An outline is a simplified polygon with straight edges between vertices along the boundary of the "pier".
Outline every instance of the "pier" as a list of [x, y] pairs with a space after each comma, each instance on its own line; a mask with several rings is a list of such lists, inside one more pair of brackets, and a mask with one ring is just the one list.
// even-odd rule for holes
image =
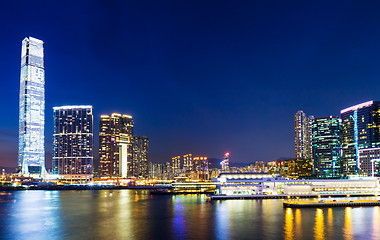
[[[261, 195], [257, 194], [259, 195], [211, 195], [208, 197], [212, 200], [230, 200], [237, 199], [235, 200], [242, 199], [290, 199], [309, 198], [319, 198], [340, 197], [347, 197], [347, 194], [310, 194], [288, 195], [284, 194], [270, 195]], [[352, 193], [348, 196], [355, 197], [370, 197], [374, 196], [375, 197], [379, 195], [376, 193], [362, 193], [352, 194]]]
[[380, 206], [380, 200], [345, 200], [339, 201], [335, 200], [329, 201], [319, 200], [321, 201], [302, 201], [298, 202], [294, 201], [288, 201], [283, 203], [283, 207], [286, 208], [302, 208], [319, 207], [317, 208], [326, 207], [353, 207], [374, 206]]

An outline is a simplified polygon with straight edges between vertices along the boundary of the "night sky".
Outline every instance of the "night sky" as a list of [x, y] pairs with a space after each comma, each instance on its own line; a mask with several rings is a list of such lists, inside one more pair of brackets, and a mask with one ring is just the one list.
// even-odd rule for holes
[[17, 165], [18, 137], [18, 116], [21, 42], [28, 35], [45, 41], [46, 138], [47, 166], [51, 165], [52, 136], [53, 132], [53, 106], [88, 104], [94, 106], [94, 134], [97, 147], [100, 115], [115, 112], [132, 115], [135, 122], [135, 135], [147, 135], [150, 139], [150, 162], [164, 162], [179, 154], [191, 153], [220, 159], [227, 150], [231, 153], [231, 162], [252, 162], [258, 160], [268, 161], [294, 156], [294, 113], [299, 110], [316, 117], [339, 115], [341, 109], [369, 100], [380, 100], [380, 1], [177, 1], [108, 1], [4, 1], [0, 7], [0, 67], [1, 73], [0, 166], [12, 167]]

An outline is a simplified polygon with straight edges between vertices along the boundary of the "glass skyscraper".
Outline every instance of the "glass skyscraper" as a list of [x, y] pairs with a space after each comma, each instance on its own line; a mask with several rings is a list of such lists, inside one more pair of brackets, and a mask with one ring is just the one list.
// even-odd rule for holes
[[323, 118], [318, 118], [314, 119], [312, 127], [313, 151], [313, 156], [314, 175], [318, 177], [325, 178], [339, 177], [341, 173], [341, 150], [340, 131], [340, 119], [337, 117], [325, 117]]
[[343, 174], [350, 175], [357, 174], [360, 172], [359, 149], [378, 148], [380, 145], [380, 101], [369, 101], [345, 109], [341, 111], [342, 127], [342, 150], [343, 154], [342, 158], [343, 162]]
[[53, 148], [53, 160], [52, 164], [53, 170], [53, 174], [66, 175], [81, 175], [85, 174], [89, 175], [92, 174], [93, 160], [93, 121], [92, 106], [87, 106], [70, 106], [54, 107], [54, 125]]
[[23, 175], [35, 174], [40, 176], [46, 174], [45, 165], [44, 132], [45, 116], [45, 93], [44, 54], [43, 41], [37, 39], [32, 37], [27, 37], [22, 42], [21, 64], [19, 106], [19, 140], [18, 165]]

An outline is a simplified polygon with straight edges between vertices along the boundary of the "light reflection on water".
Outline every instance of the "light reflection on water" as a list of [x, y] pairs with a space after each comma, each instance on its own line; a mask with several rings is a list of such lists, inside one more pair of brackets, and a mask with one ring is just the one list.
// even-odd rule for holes
[[352, 224], [352, 209], [351, 207], [347, 207], [346, 209], [345, 207], [344, 227], [343, 229], [344, 237], [346, 240], [350, 240], [353, 239]]
[[314, 235], [314, 239], [319, 240], [324, 240], [325, 238], [325, 234], [324, 217], [323, 210], [317, 208], [316, 211], [315, 220]]
[[108, 191], [34, 191], [0, 192], [0, 239], [380, 239], [380, 207], [301, 209], [282, 209], [282, 199], [208, 201], [204, 195], [150, 196], [148, 191], [126, 190]]
[[288, 208], [286, 209], [285, 218], [285, 224], [284, 228], [285, 232], [285, 238], [286, 240], [290, 240], [294, 239], [294, 229], [293, 214], [293, 210], [292, 208]]

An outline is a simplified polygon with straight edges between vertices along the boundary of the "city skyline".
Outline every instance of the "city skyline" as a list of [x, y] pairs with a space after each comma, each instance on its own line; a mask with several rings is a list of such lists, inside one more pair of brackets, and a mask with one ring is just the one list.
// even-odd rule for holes
[[[7, 103], [3, 110], [7, 117], [1, 120], [0, 129], [2, 145], [0, 149], [1, 166], [17, 166], [17, 116], [20, 43], [23, 38], [30, 35], [45, 41], [46, 87], [46, 136], [47, 162], [50, 162], [52, 150], [53, 117], [49, 112], [54, 106], [78, 104], [88, 104], [94, 106], [94, 131], [98, 131], [100, 115], [113, 112], [131, 113], [139, 124], [137, 131], [150, 138], [150, 159], [154, 162], [170, 161], [171, 157], [191, 151], [210, 157], [222, 158], [224, 152], [231, 152], [231, 162], [271, 161], [283, 157], [294, 157], [293, 114], [300, 109], [315, 116], [338, 115], [340, 110], [372, 99], [377, 101], [379, 88], [376, 83], [380, 75], [377, 70], [380, 60], [377, 56], [379, 35], [374, 29], [377, 16], [375, 3], [348, 3], [344, 6], [334, 3], [327, 5], [301, 4], [305, 11], [297, 11], [297, 6], [280, 4], [270, 7], [264, 3], [237, 4], [232, 6], [224, 6], [205, 3], [200, 9], [196, 3], [175, 4], [168, 7], [157, 3], [147, 6], [129, 3], [112, 5], [92, 4], [94, 14], [85, 8], [83, 18], [78, 10], [62, 5], [62, 16], [52, 16], [48, 4], [33, 12], [13, 3], [9, 3], [0, 11], [9, 24], [5, 27], [1, 45], [5, 47], [2, 65], [6, 89], [1, 96], [1, 101]], [[366, 15], [354, 21], [349, 17], [358, 13], [354, 9], [367, 8]], [[36, 24], [24, 25], [25, 20], [32, 16]], [[96, 17], [97, 13], [106, 20], [100, 24]], [[130, 9], [130, 15], [124, 15], [122, 9]], [[139, 17], [139, 11], [147, 14]], [[340, 28], [338, 33], [331, 29]], [[86, 7], [79, 3], [78, 8]]]
[[1, 49], [0, 66], [2, 116], [0, 120], [0, 239], [11, 239], [247, 239], [380, 239], [380, 29], [380, 1], [238, 1], [211, 0], [176, 1], [119, 0], [103, 1], [18, 1], [5, 1], [0, 8]]

